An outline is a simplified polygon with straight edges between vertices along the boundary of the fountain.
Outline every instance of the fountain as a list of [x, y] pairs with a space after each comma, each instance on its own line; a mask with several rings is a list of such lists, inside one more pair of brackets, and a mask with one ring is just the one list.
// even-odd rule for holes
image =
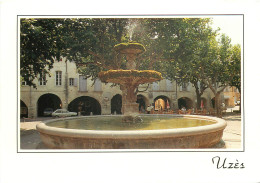
[[136, 70], [136, 65], [135, 61], [138, 55], [145, 51], [144, 46], [138, 43], [132, 42], [127, 43], [120, 43], [113, 48], [121, 54], [125, 54], [127, 61], [126, 70], [110, 70], [100, 72], [98, 76], [102, 82], [107, 82], [119, 84], [122, 91], [122, 111], [123, 115], [106, 115], [68, 118], [51, 120], [46, 123], [41, 123], [37, 125], [37, 129], [40, 133], [41, 138], [43, 142], [48, 148], [63, 149], [170, 149], [177, 148], [181, 149], [186, 148], [205, 148], [210, 147], [216, 144], [221, 140], [226, 123], [223, 119], [205, 116], [179, 115], [139, 115], [138, 110], [138, 105], [136, 102], [137, 97], [136, 88], [141, 84], [154, 82], [163, 79], [160, 72], [149, 70]]
[[107, 82], [119, 84], [122, 91], [122, 112], [124, 116], [123, 119], [124, 122], [137, 122], [142, 120], [138, 115], [138, 104], [136, 103], [137, 95], [135, 91], [137, 87], [141, 84], [154, 82], [162, 79], [161, 73], [151, 70], [144, 70], [140, 71], [136, 70], [136, 65], [135, 60], [138, 55], [145, 51], [145, 48], [141, 44], [133, 42], [127, 43], [122, 43], [115, 46], [115, 51], [126, 55], [127, 62], [126, 66], [127, 70], [111, 70], [103, 72], [100, 72], [98, 76], [102, 82]]

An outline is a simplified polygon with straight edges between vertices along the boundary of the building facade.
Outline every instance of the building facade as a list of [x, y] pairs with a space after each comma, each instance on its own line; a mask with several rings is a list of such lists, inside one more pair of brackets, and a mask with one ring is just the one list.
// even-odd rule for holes
[[[37, 88], [29, 87], [25, 82], [21, 82], [20, 93], [20, 111], [21, 117], [27, 117], [31, 118], [43, 116], [45, 109], [50, 108], [54, 110], [61, 108], [67, 109], [71, 111], [77, 112], [82, 115], [119, 114], [121, 113], [122, 100], [122, 93], [118, 86], [114, 86], [112, 87], [110, 83], [106, 84], [97, 79], [94, 81], [79, 74], [75, 62], [66, 62], [64, 58], [63, 61], [55, 62], [52, 69], [50, 71], [50, 76], [39, 76], [35, 81]], [[181, 85], [177, 85], [175, 81], [165, 79], [158, 82], [141, 85], [138, 89], [139, 91], [137, 95], [137, 103], [139, 103], [140, 112], [146, 109], [148, 105], [154, 104], [155, 110], [163, 110], [170, 109], [177, 110], [183, 106], [187, 108], [196, 108], [196, 99], [195, 88], [189, 83]], [[222, 101], [225, 102], [226, 106], [234, 106], [235, 102], [240, 100], [239, 92], [227, 89], [222, 97]], [[203, 107], [209, 109], [214, 107], [214, 102], [212, 103], [214, 96], [210, 89], [207, 89], [202, 96], [203, 103]]]

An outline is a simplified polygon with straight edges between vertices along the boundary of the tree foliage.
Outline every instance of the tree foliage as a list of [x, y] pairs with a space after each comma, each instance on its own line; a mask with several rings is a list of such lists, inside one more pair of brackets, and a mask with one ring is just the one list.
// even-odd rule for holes
[[89, 18], [35, 19], [23, 19], [20, 20], [21, 27], [20, 32], [20, 46], [21, 76], [29, 85], [33, 85], [33, 79], [43, 72], [47, 73], [52, 66], [55, 60], [59, 60], [61, 56], [66, 58], [70, 61], [75, 61], [78, 66], [80, 72], [88, 77], [96, 78], [99, 72], [114, 69], [126, 69], [126, 60], [122, 54], [118, 53], [114, 50], [114, 46], [120, 43], [133, 40], [144, 45], [146, 51], [137, 58], [137, 69], [144, 70], [150, 69], [161, 72], [164, 77], [171, 80], [176, 80], [180, 83], [185, 82], [191, 82], [196, 90], [198, 104], [200, 104], [200, 98], [206, 88], [209, 87], [215, 95], [219, 95], [227, 85], [236, 86], [240, 91], [240, 71], [241, 49], [239, 45], [232, 46], [228, 37], [224, 35], [217, 41], [218, 32], [211, 29], [211, 20], [207, 18]]
[[61, 39], [59, 33], [59, 25], [60, 19], [50, 19], [21, 19], [20, 38], [20, 73], [24, 81], [26, 81], [28, 85], [34, 85], [33, 79], [43, 72], [47, 73], [46, 66], [50, 69], [52, 68], [55, 57], [58, 58], [60, 57], [60, 52], [63, 48], [62, 49]]

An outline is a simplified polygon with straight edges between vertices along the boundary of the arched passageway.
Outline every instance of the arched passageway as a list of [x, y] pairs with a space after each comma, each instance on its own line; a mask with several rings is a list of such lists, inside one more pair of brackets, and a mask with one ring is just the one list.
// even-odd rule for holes
[[28, 118], [28, 108], [25, 103], [21, 100], [20, 101], [20, 117], [23, 117]]
[[185, 109], [189, 109], [193, 108], [193, 104], [191, 99], [187, 97], [181, 97], [183, 98], [179, 98], [178, 101], [178, 108], [181, 109], [183, 107], [187, 108]]
[[170, 101], [168, 97], [162, 95], [157, 97], [154, 99], [154, 109], [157, 110], [166, 110], [170, 108]]
[[215, 97], [211, 99], [212, 107], [215, 108]]
[[61, 100], [60, 99], [57, 95], [48, 93], [49, 94], [45, 94], [41, 96], [38, 100], [37, 105], [38, 112], [38, 116], [44, 116], [44, 110], [48, 108], [54, 109], [52, 110], [55, 111], [56, 109], [60, 109], [62, 106]]
[[138, 96], [137, 94], [137, 99], [136, 103], [140, 104], [139, 105], [139, 110], [140, 112], [144, 112], [145, 111], [148, 104], [146, 103], [148, 103], [148, 99], [145, 99], [147, 98], [142, 95], [140, 93]]
[[118, 94], [116, 94], [116, 95], [112, 97], [111, 102], [111, 114], [115, 114], [114, 113], [118, 114], [122, 114], [121, 107], [122, 109], [122, 95]]
[[100, 115], [101, 113], [101, 106], [100, 104], [95, 98], [87, 96], [82, 96], [73, 100], [68, 106], [68, 110], [71, 111], [79, 113], [79, 111], [81, 115], [90, 115], [92, 113], [94, 115]]

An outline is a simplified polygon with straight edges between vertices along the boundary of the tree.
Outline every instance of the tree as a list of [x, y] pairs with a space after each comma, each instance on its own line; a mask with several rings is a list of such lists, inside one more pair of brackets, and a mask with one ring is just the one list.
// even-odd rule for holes
[[207, 84], [215, 96], [215, 106], [217, 113], [217, 117], [222, 117], [222, 110], [220, 100], [220, 96], [221, 94], [224, 90], [230, 83], [230, 79], [231, 81], [235, 74], [236, 73], [232, 73], [233, 67], [231, 67], [232, 59], [232, 45], [229, 43], [231, 42], [230, 38], [223, 34], [222, 33], [220, 41], [218, 43], [215, 38], [209, 39], [208, 46], [205, 48], [206, 50], [207, 57], [205, 57], [205, 61], [202, 63], [201, 76], [206, 84]]
[[[232, 86], [236, 87], [239, 91], [239, 92], [241, 96], [241, 49], [240, 45], [234, 45], [232, 48], [232, 54], [230, 64], [230, 73], [233, 73], [233, 76], [230, 81], [229, 85]], [[241, 101], [239, 104], [239, 111], [241, 111]]]
[[205, 91], [208, 87], [200, 76], [201, 62], [203, 62], [202, 56], [204, 57], [203, 53], [202, 46], [207, 41], [208, 37], [216, 33], [211, 30], [209, 26], [210, 22], [210, 19], [201, 19], [197, 18], [193, 19], [185, 18], [178, 22], [179, 26], [176, 31], [173, 35], [171, 41], [170, 39], [171, 44], [167, 51], [168, 55], [167, 56], [171, 58], [171, 60], [168, 65], [166, 63], [166, 69], [167, 77], [173, 80], [179, 80], [179, 83], [184, 83], [190, 82], [195, 88], [197, 99], [197, 108], [200, 108], [201, 101], [201, 97]]
[[27, 84], [35, 86], [32, 80], [40, 74], [49, 72], [45, 69], [47, 65], [50, 70], [56, 57], [58, 60], [60, 56], [59, 52], [62, 48], [60, 42], [61, 37], [58, 32], [60, 19], [21, 19], [20, 24], [21, 24], [20, 35], [20, 73], [23, 80], [27, 82]]
[[235, 45], [233, 46], [232, 47], [232, 54], [230, 64], [230, 72], [233, 73], [233, 77], [230, 81], [230, 84], [228, 85], [236, 87], [239, 91], [241, 94], [241, 46], [239, 45]]
[[111, 50], [115, 44], [123, 41], [127, 19], [90, 19], [21, 19], [20, 41], [21, 43], [21, 65], [21, 75], [24, 81], [26, 81], [28, 85], [36, 85], [32, 82], [37, 76], [43, 72], [48, 74], [48, 70], [51, 69], [55, 60], [59, 60], [61, 56], [65, 57], [69, 60], [74, 61], [80, 65], [87, 65], [87, 69], [80, 70], [88, 77], [92, 76], [96, 77], [98, 72], [103, 69], [115, 69], [120, 67], [122, 63]]

